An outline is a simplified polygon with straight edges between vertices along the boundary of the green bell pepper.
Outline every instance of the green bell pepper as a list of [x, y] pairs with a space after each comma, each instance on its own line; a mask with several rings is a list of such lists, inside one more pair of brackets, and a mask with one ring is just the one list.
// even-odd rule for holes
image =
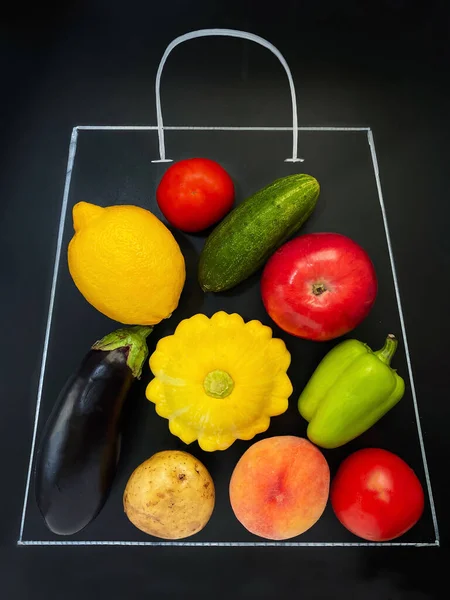
[[347, 340], [334, 347], [321, 361], [300, 396], [298, 403], [299, 412], [309, 423], [307, 431], [308, 438], [317, 445], [324, 448], [336, 448], [355, 438], [367, 430], [399, 402], [404, 393], [405, 387], [404, 381], [390, 366], [390, 362], [396, 350], [398, 343], [394, 335], [389, 334], [382, 350], [374, 352], [365, 344], [356, 340]]

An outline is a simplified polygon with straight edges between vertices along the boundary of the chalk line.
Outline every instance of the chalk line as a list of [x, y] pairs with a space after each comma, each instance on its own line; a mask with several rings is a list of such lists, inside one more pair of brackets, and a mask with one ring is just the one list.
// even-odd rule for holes
[[[37, 396], [30, 457], [22, 514], [18, 546], [212, 546], [254, 547], [261, 546], [316, 547], [384, 547], [388, 546], [419, 547], [439, 547], [440, 540], [436, 513], [421, 426], [404, 319], [398, 283], [382, 191], [373, 133], [369, 127], [297, 127], [298, 131], [316, 131], [367, 132], [380, 205], [383, 219], [399, 314], [412, 393], [416, 422], [435, 534], [436, 542], [389, 542], [385, 543], [363, 542], [181, 542], [87, 541], [75, 541], [57, 540], [53, 541], [23, 540], [23, 533], [32, 472], [43, 387], [53, 313], [64, 229], [72, 171], [76, 154], [78, 131], [87, 130], [115, 131], [140, 130], [158, 131], [158, 126], [108, 126], [82, 125], [74, 128], [71, 137], [64, 190], [60, 217], [52, 282]], [[292, 131], [292, 127], [224, 127], [168, 126], [165, 130], [181, 131]]]
[[367, 134], [368, 138], [376, 182], [378, 194], [383, 220], [392, 272], [395, 291], [405, 349], [405, 351], [413, 401], [416, 422], [427, 488], [436, 540], [438, 544], [440, 539], [435, 507], [432, 490], [421, 425], [411, 361], [401, 300], [393, 252], [390, 237], [386, 211], [384, 203], [374, 140], [372, 131], [369, 129]]
[[298, 126], [297, 105], [295, 87], [292, 75], [289, 67], [284, 57], [281, 53], [275, 46], [265, 39], [259, 36], [248, 32], [230, 29], [214, 28], [193, 31], [175, 38], [167, 47], [162, 57], [158, 67], [155, 85], [155, 93], [158, 131], [160, 159], [153, 162], [168, 162], [172, 159], [167, 159], [165, 153], [165, 148], [164, 129], [160, 93], [160, 83], [163, 69], [168, 57], [174, 48], [180, 44], [189, 40], [198, 38], [215, 36], [239, 38], [254, 42], [266, 48], [276, 56], [285, 70], [288, 79], [291, 97], [292, 109], [292, 126], [293, 142], [292, 157], [286, 160], [289, 162], [303, 162], [303, 159], [297, 157], [298, 147]]
[[19, 541], [18, 546], [154, 546], [191, 547], [439, 547], [438, 541], [434, 542], [328, 542], [268, 542], [264, 541], [258, 542], [216, 542], [172, 541], [139, 542], [137, 541], [67, 541], [63, 540], [51, 541], [42, 541], [33, 540], [29, 541]]
[[[286, 126], [276, 126], [272, 127], [268, 126], [164, 126], [163, 129], [170, 131], [275, 131], [292, 131], [292, 127]], [[79, 125], [75, 128], [79, 130], [120, 131], [151, 131], [158, 130], [158, 125], [153, 126], [121, 125], [117, 126], [109, 125]], [[320, 131], [327, 132], [331, 131], [352, 132], [359, 132], [363, 131], [367, 132], [371, 129], [367, 127], [314, 126], [304, 127], [299, 126], [296, 131]]]
[[62, 247], [62, 243], [72, 172], [76, 152], [78, 132], [75, 127], [72, 132], [69, 149], [64, 190], [60, 216], [56, 250], [51, 289], [44, 343], [39, 380], [35, 413], [30, 456], [23, 507], [20, 527], [19, 542], [22, 540], [25, 521], [26, 510], [32, 473], [32, 467], [35, 450], [39, 417], [44, 381], [45, 372], [49, 343], [58, 275], [59, 266]]

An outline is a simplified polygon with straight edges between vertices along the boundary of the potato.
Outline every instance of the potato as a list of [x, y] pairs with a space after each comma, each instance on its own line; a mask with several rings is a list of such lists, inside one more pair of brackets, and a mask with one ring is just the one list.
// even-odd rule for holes
[[204, 465], [189, 453], [174, 450], [158, 452], [136, 468], [129, 479], [124, 492], [123, 502], [126, 515], [135, 526], [146, 533], [163, 539], [179, 539], [193, 535], [203, 529], [209, 520], [215, 504], [215, 490], [213, 480]]

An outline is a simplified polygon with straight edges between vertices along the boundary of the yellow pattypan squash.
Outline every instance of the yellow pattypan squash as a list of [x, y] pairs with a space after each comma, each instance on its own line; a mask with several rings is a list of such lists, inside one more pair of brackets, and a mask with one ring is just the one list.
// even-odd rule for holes
[[161, 339], [150, 359], [150, 367], [155, 377], [147, 387], [146, 398], [155, 403], [157, 414], [169, 420], [169, 430], [187, 444], [197, 440], [202, 449], [208, 451], [225, 450], [237, 439], [247, 440], [268, 429], [271, 416], [282, 414], [288, 407], [288, 399], [293, 390], [286, 372], [290, 363], [290, 355], [283, 341], [272, 337], [272, 330], [255, 320], [245, 323], [240, 315], [219, 312], [209, 318], [200, 313], [181, 322], [173, 335]]

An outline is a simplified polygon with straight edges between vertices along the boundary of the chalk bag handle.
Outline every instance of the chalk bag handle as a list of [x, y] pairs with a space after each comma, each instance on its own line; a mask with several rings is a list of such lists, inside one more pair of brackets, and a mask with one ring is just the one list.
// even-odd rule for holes
[[156, 163], [172, 162], [172, 159], [166, 159], [164, 129], [160, 93], [160, 85], [163, 68], [170, 53], [175, 47], [184, 42], [196, 38], [216, 36], [232, 37], [244, 39], [257, 43], [271, 51], [278, 59], [284, 68], [288, 79], [290, 89], [292, 104], [292, 132], [293, 138], [292, 157], [286, 159], [285, 162], [303, 162], [303, 159], [297, 157], [298, 149], [298, 123], [295, 87], [290, 69], [284, 57], [275, 46], [263, 38], [248, 32], [229, 29], [221, 29], [204, 29], [190, 32], [176, 38], [169, 44], [164, 53], [158, 67], [156, 78], [155, 88], [158, 136], [159, 140], [159, 150], [160, 158], [151, 162]]

